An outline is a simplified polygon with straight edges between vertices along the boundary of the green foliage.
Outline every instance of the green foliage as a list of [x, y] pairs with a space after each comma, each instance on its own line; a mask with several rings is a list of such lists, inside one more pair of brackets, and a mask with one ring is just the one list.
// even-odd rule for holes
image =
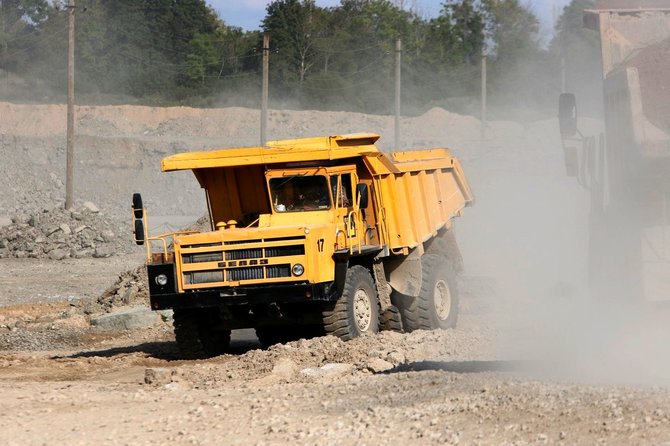
[[[489, 54], [490, 101], [508, 101], [512, 98], [541, 104], [553, 90], [541, 84], [556, 83], [559, 49], [583, 44], [569, 28], [575, 26], [579, 10], [588, 0], [574, 0], [559, 23], [558, 36], [547, 51], [537, 42], [538, 21], [519, 0], [443, 0], [440, 15], [428, 20], [387, 0], [341, 0], [338, 6], [326, 8], [317, 6], [314, 0], [272, 0], [267, 6], [261, 29], [270, 35], [271, 105], [392, 113], [397, 39], [402, 39], [403, 111], [419, 113], [436, 104], [472, 110], [479, 101], [482, 51]], [[76, 67], [77, 90], [79, 101], [116, 97], [136, 102], [175, 104], [259, 106], [263, 32], [243, 30], [222, 22], [204, 0], [77, 0]], [[67, 11], [46, 0], [0, 0], [0, 69], [21, 76], [29, 87], [56, 90], [55, 100], [63, 97], [66, 87]]]

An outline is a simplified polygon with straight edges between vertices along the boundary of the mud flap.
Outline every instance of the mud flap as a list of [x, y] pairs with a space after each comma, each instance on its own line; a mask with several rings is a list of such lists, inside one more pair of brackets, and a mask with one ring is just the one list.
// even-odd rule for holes
[[423, 248], [420, 246], [410, 252], [409, 256], [398, 256], [385, 261], [385, 269], [388, 273], [388, 281], [393, 289], [400, 294], [408, 296], [416, 296], [420, 292], [422, 277], [422, 269], [421, 258], [423, 254]]

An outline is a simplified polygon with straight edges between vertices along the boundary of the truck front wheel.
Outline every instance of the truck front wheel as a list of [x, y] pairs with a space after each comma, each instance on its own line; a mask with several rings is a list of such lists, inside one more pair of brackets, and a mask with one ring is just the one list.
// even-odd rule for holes
[[454, 327], [457, 321], [458, 313], [458, 292], [453, 267], [446, 257], [434, 254], [425, 254], [422, 258], [422, 280], [419, 295], [415, 297], [404, 296], [400, 305], [403, 327], [407, 332], [419, 329], [445, 329]]
[[220, 330], [215, 327], [218, 320], [218, 315], [214, 314], [215, 309], [175, 309], [173, 317], [174, 330], [176, 341], [182, 356], [187, 359], [197, 359], [213, 357], [224, 353], [229, 349], [231, 330]]
[[325, 333], [333, 335], [345, 340], [349, 340], [365, 333], [377, 333], [379, 329], [379, 307], [378, 298], [374, 281], [368, 269], [356, 264], [347, 270], [343, 292], [339, 299], [333, 304], [327, 304], [322, 313]]

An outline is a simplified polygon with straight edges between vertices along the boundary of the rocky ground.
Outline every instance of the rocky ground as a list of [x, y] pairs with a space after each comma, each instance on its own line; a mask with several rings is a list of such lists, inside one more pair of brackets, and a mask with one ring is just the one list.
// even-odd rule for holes
[[[230, 354], [202, 361], [184, 361], [178, 357], [169, 313], [149, 313], [142, 264], [145, 253], [130, 241], [130, 192], [141, 189], [150, 208], [177, 214], [182, 227], [187, 215], [200, 216], [202, 197], [189, 176], [164, 184], [156, 173], [160, 159], [191, 137], [189, 149], [221, 140], [220, 147], [245, 142], [257, 112], [242, 109], [214, 110], [82, 107], [78, 123], [89, 152], [82, 154], [76, 210], [62, 210], [62, 176], [49, 174], [62, 160], [62, 111], [56, 106], [18, 106], [0, 103], [0, 152], [5, 158], [5, 175], [0, 176], [0, 412], [0, 445], [81, 444], [353, 444], [512, 444], [670, 444], [670, 363], [667, 359], [667, 314], [655, 309], [618, 319], [601, 307], [590, 308], [584, 295], [586, 200], [572, 179], [565, 178], [556, 122], [552, 120], [523, 125], [505, 122], [491, 123], [483, 140], [477, 120], [436, 109], [423, 116], [405, 120], [406, 138], [418, 146], [444, 141], [461, 159], [478, 201], [456, 223], [467, 271], [460, 281], [462, 311], [457, 329], [442, 332], [382, 333], [345, 343], [332, 337], [296, 341], [262, 350], [252, 331], [235, 331]], [[392, 118], [351, 114], [273, 111], [270, 129], [277, 137], [355, 131], [378, 131], [389, 136]], [[20, 176], [18, 166], [32, 166]]]

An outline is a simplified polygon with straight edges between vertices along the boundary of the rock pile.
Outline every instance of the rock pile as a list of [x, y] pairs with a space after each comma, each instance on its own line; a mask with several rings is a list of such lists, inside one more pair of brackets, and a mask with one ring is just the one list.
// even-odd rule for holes
[[54, 260], [62, 260], [67, 258], [108, 257], [117, 254], [133, 252], [134, 248], [130, 226], [102, 213], [93, 203], [86, 202], [75, 210], [67, 210], [60, 208], [44, 209], [28, 213], [18, 212], [11, 216], [11, 223], [0, 227], [0, 258], [48, 258]]
[[146, 267], [143, 265], [122, 273], [114, 283], [97, 299], [97, 303], [103, 307], [105, 311], [109, 311], [114, 308], [122, 306], [135, 305], [148, 307], [149, 302], [148, 285], [146, 271]]

